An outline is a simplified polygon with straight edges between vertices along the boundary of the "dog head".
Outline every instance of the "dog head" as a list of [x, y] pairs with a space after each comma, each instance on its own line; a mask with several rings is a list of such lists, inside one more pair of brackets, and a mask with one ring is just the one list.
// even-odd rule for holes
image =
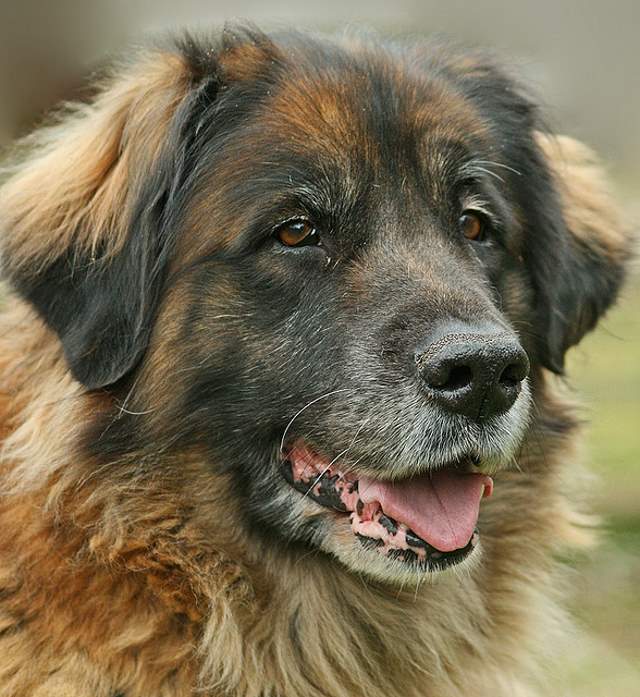
[[272, 544], [320, 548], [355, 570], [388, 580], [414, 579], [467, 558], [477, 545], [478, 503], [492, 491], [488, 473], [513, 461], [526, 434], [543, 369], [561, 373], [565, 351], [588, 331], [613, 300], [621, 281], [628, 244], [590, 152], [572, 140], [545, 136], [535, 103], [490, 59], [437, 46], [384, 46], [369, 40], [330, 41], [302, 35], [271, 37], [244, 30], [212, 42], [187, 39], [172, 49], [147, 52], [115, 75], [93, 100], [33, 137], [29, 152], [2, 189], [0, 204], [4, 274], [59, 338], [71, 373], [88, 390], [109, 394], [120, 418], [92, 430], [87, 447], [105, 459], [143, 452], [163, 468], [161, 455], [202, 444], [210, 471], [228, 473], [248, 530]]

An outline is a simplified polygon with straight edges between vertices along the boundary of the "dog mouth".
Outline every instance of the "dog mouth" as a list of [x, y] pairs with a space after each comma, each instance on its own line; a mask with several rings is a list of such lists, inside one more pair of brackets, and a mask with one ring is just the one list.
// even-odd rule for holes
[[354, 471], [340, 471], [332, 462], [314, 452], [304, 442], [296, 441], [284, 454], [281, 471], [288, 483], [296, 490], [317, 503], [349, 518], [352, 532], [363, 546], [387, 557], [417, 567], [424, 571], [441, 570], [463, 561], [477, 546], [479, 539], [477, 524], [481, 499], [492, 494], [493, 480], [487, 475], [467, 471], [466, 463], [458, 463], [413, 477], [392, 481], [367, 477]]

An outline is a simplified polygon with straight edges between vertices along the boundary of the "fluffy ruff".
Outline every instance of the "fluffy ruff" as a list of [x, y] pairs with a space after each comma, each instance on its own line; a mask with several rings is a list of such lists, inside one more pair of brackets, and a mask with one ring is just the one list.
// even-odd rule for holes
[[[534, 103], [490, 60], [436, 46], [382, 47], [366, 37], [331, 41], [294, 34], [273, 38], [253, 31], [232, 31], [215, 40], [191, 40], [141, 53], [115, 71], [89, 103], [73, 107], [28, 140], [0, 189], [0, 229], [4, 286], [0, 325], [0, 697], [531, 697], [553, 649], [553, 634], [565, 621], [555, 602], [560, 586], [555, 551], [585, 539], [571, 500], [576, 480], [577, 420], [556, 379], [566, 349], [579, 341], [615, 297], [630, 246], [591, 154], [576, 142], [544, 135]], [[385, 536], [379, 510], [352, 523], [404, 556], [396, 560], [361, 547], [350, 524], [290, 487], [282, 478], [280, 439], [293, 413], [301, 415], [293, 426], [325, 446], [322, 452], [357, 452], [366, 475], [386, 480], [460, 460], [477, 450], [495, 480], [494, 495], [482, 502], [470, 560], [435, 574], [408, 573], [406, 554], [429, 555], [407, 528]], [[414, 349], [440, 321], [483, 314], [518, 337], [531, 360], [531, 373], [513, 409], [482, 425], [435, 407], [416, 385]], [[271, 233], [311, 191], [314, 206], [332, 205], [321, 235], [328, 245], [286, 250]], [[489, 209], [492, 200], [501, 217], [487, 242], [457, 235], [461, 206]], [[310, 173], [323, 183], [332, 176], [326, 197]], [[479, 213], [489, 230], [493, 212]], [[330, 404], [316, 396], [340, 393]], [[332, 235], [335, 217], [344, 236]]]
[[[358, 578], [321, 555], [294, 555], [246, 543], [223, 478], [212, 479], [197, 451], [180, 460], [180, 474], [162, 476], [135, 458], [95, 471], [91, 463], [73, 458], [74, 440], [92, 413], [104, 408], [99, 395], [83, 395], [69, 375], [53, 338], [25, 306], [4, 315], [1, 345], [3, 384], [10, 387], [0, 402], [4, 430], [1, 565], [0, 696], [5, 697], [46, 697], [59, 696], [126, 697], [209, 695], [342, 697], [404, 695], [445, 697], [464, 695], [534, 695], [531, 679], [563, 618], [553, 599], [558, 595], [558, 574], [551, 551], [583, 540], [566, 498], [565, 469], [575, 470], [568, 406], [549, 400], [549, 415], [564, 433], [554, 429], [544, 435], [545, 452], [521, 458], [523, 472], [497, 475], [495, 494], [482, 506], [481, 523], [484, 527], [482, 558], [472, 571], [450, 571], [416, 588], [401, 590]], [[202, 512], [216, 510], [215, 525]]]

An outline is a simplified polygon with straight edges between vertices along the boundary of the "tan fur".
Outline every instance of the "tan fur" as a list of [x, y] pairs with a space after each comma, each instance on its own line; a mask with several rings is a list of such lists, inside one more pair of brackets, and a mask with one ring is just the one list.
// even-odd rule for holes
[[629, 227], [622, 224], [618, 208], [613, 199], [607, 179], [595, 153], [586, 146], [575, 139], [566, 136], [552, 137], [540, 133], [537, 140], [550, 164], [560, 191], [562, 204], [568, 227], [579, 242], [593, 248], [596, 253], [604, 254], [613, 263], [623, 263], [628, 252], [630, 234]]
[[127, 228], [127, 215], [140, 185], [158, 154], [171, 116], [188, 89], [190, 77], [183, 60], [177, 55], [157, 52], [143, 55], [129, 67], [108, 81], [103, 91], [91, 105], [71, 105], [58, 123], [43, 129], [23, 143], [22, 149], [33, 153], [15, 168], [21, 175], [10, 179], [0, 192], [0, 208], [3, 212], [2, 226], [10, 231], [6, 252], [16, 267], [29, 265], [33, 269], [52, 261], [72, 244], [89, 253], [110, 256], [121, 248]]
[[237, 36], [232, 29], [228, 28], [223, 32], [223, 49], [219, 57], [221, 68], [228, 79], [233, 80], [249, 80], [258, 78], [264, 71], [265, 67], [271, 61], [280, 57], [280, 52], [273, 43], [263, 38], [252, 37], [248, 41], [246, 37]]
[[530, 476], [499, 475], [495, 495], [484, 508], [482, 520], [501, 535], [484, 537], [485, 559], [472, 575], [450, 573], [437, 583], [403, 591], [376, 585], [311, 556], [297, 561], [248, 547], [231, 523], [238, 514], [230, 509], [224, 483], [211, 477], [197, 453], [186, 454], [173, 476], [158, 477], [159, 461], [150, 469], [139, 462], [117, 462], [94, 473], [90, 463], [70, 459], [76, 432], [101, 407], [99, 395], [81, 395], [65, 371], [57, 344], [25, 306], [3, 315], [0, 348], [3, 390], [11, 396], [2, 421], [13, 425], [4, 445], [4, 493], [0, 509], [1, 565], [0, 696], [29, 697], [37, 684], [44, 694], [109, 697], [120, 689], [129, 697], [193, 695], [200, 684], [208, 695], [350, 696], [532, 695], [520, 681], [552, 629], [558, 611], [548, 596], [554, 585], [550, 552], [573, 527], [560, 483], [567, 443], [547, 443], [545, 461], [522, 462]]
[[[283, 550], [259, 548], [246, 540], [226, 479], [213, 475], [196, 446], [176, 462], [159, 452], [151, 459], [116, 461], [99, 468], [79, 455], [78, 440], [85, 426], [114, 407], [108, 394], [83, 392], [69, 374], [57, 339], [26, 305], [10, 294], [0, 318], [0, 531], [0, 697], [184, 697], [202, 695], [213, 697], [529, 697], [536, 693], [528, 678], [545, 652], [561, 616], [554, 601], [557, 583], [552, 555], [576, 530], [565, 475], [572, 464], [573, 434], [548, 436], [543, 451], [523, 454], [522, 471], [496, 475], [496, 494], [483, 506], [480, 525], [495, 532], [483, 535], [484, 552], [472, 573], [453, 570], [417, 588], [397, 590], [356, 576], [318, 554], [297, 558]], [[93, 104], [34, 139], [36, 150], [0, 194], [4, 228], [13, 230], [8, 252], [13, 264], [38, 266], [72, 246], [114, 253], [123, 243], [121, 212], [129, 207], [137, 185], [130, 172], [141, 170], [157, 155], [169, 115], [184, 94], [188, 79], [178, 59], [156, 54], [120, 78]], [[156, 320], [166, 330], [155, 337], [145, 369], [153, 375], [154, 361], [170, 361], [172, 319], [186, 300], [177, 291]], [[595, 198], [588, 231], [609, 251], [617, 245]], [[548, 413], [569, 414], [570, 407], [543, 378], [538, 388]], [[568, 193], [567, 208], [584, 206], [577, 193]]]

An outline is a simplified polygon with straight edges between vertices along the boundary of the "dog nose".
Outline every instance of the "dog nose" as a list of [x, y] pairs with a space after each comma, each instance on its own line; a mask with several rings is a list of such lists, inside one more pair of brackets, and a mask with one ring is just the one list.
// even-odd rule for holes
[[504, 331], [474, 331], [461, 333], [446, 333], [416, 352], [415, 356], [418, 372], [431, 398], [449, 411], [461, 414], [478, 421], [504, 413], [513, 405], [529, 372], [529, 362], [526, 354], [515, 337]]

